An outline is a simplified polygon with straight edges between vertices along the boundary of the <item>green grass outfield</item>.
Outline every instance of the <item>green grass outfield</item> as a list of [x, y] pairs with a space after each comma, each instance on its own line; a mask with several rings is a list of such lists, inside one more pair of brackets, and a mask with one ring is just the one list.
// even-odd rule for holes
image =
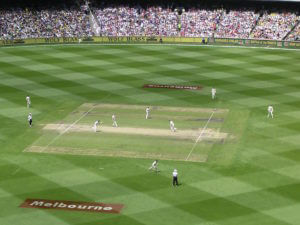
[[[251, 48], [154, 45], [64, 45], [58, 46], [31, 46], [0, 49], [0, 225], [185, 225], [295, 225], [300, 224], [300, 79], [300, 51], [294, 50]], [[153, 158], [106, 157], [101, 155], [69, 154], [25, 151], [31, 146], [39, 144], [43, 147], [63, 146], [84, 150], [89, 148], [101, 150], [98, 141], [109, 150], [130, 150], [131, 144], [135, 153], [156, 151], [163, 154], [172, 152], [172, 148], [187, 153], [193, 148], [194, 140], [147, 137], [146, 141], [138, 136], [111, 135], [96, 133], [47, 131], [43, 128], [48, 124], [73, 123], [83, 115], [80, 110], [88, 104], [112, 104], [209, 109], [229, 109], [222, 123], [209, 122], [206, 129], [215, 129], [232, 134], [234, 138], [219, 142], [207, 143], [201, 140], [195, 147], [195, 153], [204, 151], [208, 159], [204, 162], [196, 162], [172, 160], [161, 160], [159, 164], [160, 174], [147, 171]], [[107, 214], [56, 210], [19, 208], [19, 205], [27, 198], [114, 203], [125, 204], [121, 214]], [[129, 118], [138, 112], [124, 112], [120, 109], [115, 109], [120, 126], [132, 127], [163, 128], [163, 119], [151, 118], [151, 125], [142, 119]], [[203, 90], [142, 89], [143, 85], [148, 83], [190, 85], [201, 85]], [[97, 109], [77, 123], [83, 125], [91, 125], [98, 116], [105, 117], [104, 122], [111, 125], [110, 112]], [[173, 119], [178, 129], [203, 128], [207, 121], [186, 122]], [[174, 168], [178, 169], [180, 186], [176, 188], [172, 187], [171, 174]], [[209, 114], [185, 115], [168, 112], [174, 116], [193, 118], [208, 118]], [[267, 107], [271, 103], [274, 107], [275, 119], [267, 119]], [[33, 112], [34, 127], [28, 128], [27, 114]], [[28, 93], [31, 97], [33, 107], [27, 110], [25, 98]], [[210, 95], [211, 87], [217, 87], [217, 99], [212, 101]], [[144, 117], [144, 109], [136, 115]], [[123, 120], [122, 114], [129, 119]]]

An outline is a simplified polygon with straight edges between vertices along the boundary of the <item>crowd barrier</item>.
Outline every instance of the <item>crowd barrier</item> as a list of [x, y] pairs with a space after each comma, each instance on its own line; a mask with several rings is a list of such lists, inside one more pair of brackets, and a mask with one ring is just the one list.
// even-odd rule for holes
[[260, 46], [279, 47], [283, 47], [300, 48], [300, 42], [268, 40], [248, 39], [219, 38], [195, 37], [152, 37], [136, 36], [131, 37], [96, 37], [80, 38], [76, 37], [68, 38], [34, 38], [24, 39], [4, 40], [0, 40], [0, 46], [30, 44], [55, 44], [78, 43], [158, 43], [174, 43], [207, 44], [221, 44], [249, 46]]

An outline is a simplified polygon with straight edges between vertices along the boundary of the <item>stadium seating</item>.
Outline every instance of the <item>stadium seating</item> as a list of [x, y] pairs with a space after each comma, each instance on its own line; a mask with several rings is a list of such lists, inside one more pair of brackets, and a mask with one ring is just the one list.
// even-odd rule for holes
[[65, 10], [42, 10], [38, 11], [17, 9], [17, 10], [4, 11], [0, 11], [0, 37], [3, 39], [12, 39], [33, 38], [44, 37], [42, 38], [57, 37], [63, 37], [86, 36], [93, 35], [90, 28], [89, 21], [87, 15], [80, 10], [73, 9]]
[[287, 38], [287, 40], [292, 41], [300, 41], [300, 23], [298, 23], [298, 24], [295, 28], [289, 35]]
[[252, 38], [264, 39], [281, 40], [284, 38], [295, 24], [300, 17], [298, 16], [294, 13], [289, 12], [281, 13], [274, 12], [269, 14], [266, 11], [260, 19], [257, 25], [251, 35]]
[[224, 12], [222, 17], [221, 18], [217, 28], [215, 37], [219, 37], [224, 38], [222, 37], [239, 38], [248, 38], [252, 29], [255, 25], [256, 22], [259, 17], [259, 14], [252, 11], [236, 10], [232, 10], [228, 12]]
[[[0, 39], [10, 39], [62, 37], [86, 37], [95, 35], [110, 36], [172, 36], [195, 37], [243, 38], [281, 40], [287, 36], [287, 40], [295, 40], [299, 39], [299, 25], [289, 34], [291, 30], [300, 19], [295, 12], [274, 12], [262, 11], [259, 13], [249, 9], [237, 10], [190, 8], [183, 10], [179, 13], [176, 9], [166, 8], [159, 6], [152, 6], [145, 8], [140, 7], [118, 6], [113, 7], [109, 6], [101, 8], [91, 7], [91, 11], [79, 7], [75, 8], [32, 10], [34, 9], [18, 9], [0, 10]], [[89, 16], [91, 12], [94, 16]]]

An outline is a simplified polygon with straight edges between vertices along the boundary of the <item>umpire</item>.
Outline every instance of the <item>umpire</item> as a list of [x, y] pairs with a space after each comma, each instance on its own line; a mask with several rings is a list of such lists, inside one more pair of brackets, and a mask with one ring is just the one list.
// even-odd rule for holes
[[173, 178], [173, 186], [178, 186], [178, 174], [177, 169], [174, 169], [173, 174], [172, 172]]

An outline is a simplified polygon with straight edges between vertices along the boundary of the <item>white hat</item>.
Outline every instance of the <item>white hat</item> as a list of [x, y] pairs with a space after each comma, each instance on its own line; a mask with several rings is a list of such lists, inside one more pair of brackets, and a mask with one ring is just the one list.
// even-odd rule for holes
[[177, 169], [174, 169], [174, 172], [177, 172]]

